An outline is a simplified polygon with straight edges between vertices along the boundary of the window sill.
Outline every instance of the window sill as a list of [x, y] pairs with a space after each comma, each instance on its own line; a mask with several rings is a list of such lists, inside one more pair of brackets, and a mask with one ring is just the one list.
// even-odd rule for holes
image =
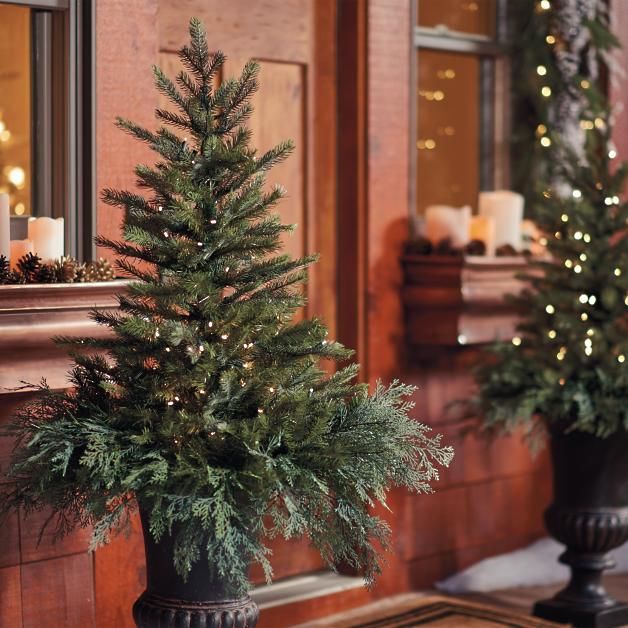
[[66, 348], [56, 346], [51, 338], [58, 335], [77, 336], [85, 335], [104, 336], [108, 330], [89, 319], [89, 313], [94, 307], [105, 310], [117, 309], [117, 295], [127, 286], [127, 280], [79, 284], [41, 284], [0, 286], [0, 394], [10, 393], [24, 381], [37, 382], [44, 378], [52, 388], [59, 389], [67, 385], [67, 373], [72, 363]]
[[518, 318], [515, 308], [503, 299], [508, 294], [517, 294], [521, 292], [524, 283], [515, 276], [526, 268], [527, 263], [524, 257], [502, 257], [492, 258], [471, 256], [457, 257], [407, 255], [402, 258], [404, 273], [403, 299], [406, 315], [407, 337], [410, 344], [416, 346], [452, 346], [484, 344], [499, 340], [507, 340], [513, 337]]

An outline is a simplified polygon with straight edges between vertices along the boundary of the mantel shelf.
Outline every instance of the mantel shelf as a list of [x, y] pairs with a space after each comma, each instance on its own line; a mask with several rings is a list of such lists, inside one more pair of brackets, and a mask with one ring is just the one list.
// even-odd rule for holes
[[65, 348], [56, 346], [52, 340], [55, 335], [80, 336], [85, 335], [102, 336], [107, 333], [107, 329], [96, 324], [88, 314], [95, 308], [102, 310], [115, 310], [118, 306], [117, 295], [125, 290], [128, 280], [86, 283], [9, 285], [0, 286], [0, 394], [11, 392], [24, 381], [37, 382], [44, 377], [52, 388], [63, 388], [67, 382], [67, 372], [72, 365]]
[[402, 259], [404, 274], [403, 298], [406, 314], [407, 336], [410, 343], [416, 346], [448, 346], [489, 343], [496, 340], [512, 338], [518, 319], [517, 311], [504, 299], [506, 295], [520, 293], [524, 283], [516, 276], [527, 268], [527, 260], [522, 257], [466, 257], [406, 255]]

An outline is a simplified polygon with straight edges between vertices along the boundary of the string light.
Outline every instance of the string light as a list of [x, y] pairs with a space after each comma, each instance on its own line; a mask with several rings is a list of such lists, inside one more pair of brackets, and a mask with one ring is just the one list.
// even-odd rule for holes
[[622, 354], [621, 354], [617, 356], [617, 359], [619, 363], [624, 363], [625, 361], [625, 356]]
[[583, 89], [589, 89], [590, 87], [590, 83], [588, 80], [584, 79], [582, 80], [581, 80], [580, 84]]
[[170, 234], [169, 233], [167, 230], [164, 230], [163, 233], [164, 237], [167, 238], [168, 238]]
[[589, 328], [587, 331], [587, 336], [593, 336], [595, 332], [593, 328]]
[[217, 220], [215, 219], [210, 219], [210, 224], [214, 225], [217, 224]]
[[579, 259], [584, 262], [585, 261], [587, 260], [587, 255], [585, 253], [581, 253], [583, 254], [580, 254]]
[[515, 346], [520, 346], [522, 342], [522, 340], [520, 337], [516, 336], [512, 338], [512, 344]]
[[610, 149], [608, 152], [608, 157], [611, 159], [615, 159], [617, 156], [617, 151], [613, 149]]
[[565, 267], [570, 268], [572, 268], [573, 264], [572, 260], [567, 259], [564, 263]]
[[548, 98], [551, 96], [552, 92], [551, 88], [548, 86], [543, 86], [541, 89], [541, 93], [543, 97]]
[[579, 298], [580, 303], [584, 304], [587, 303], [589, 297], [585, 294], [581, 294]]
[[570, 217], [566, 214], [562, 214], [561, 217], [562, 222], [568, 222], [569, 218]]
[[227, 340], [229, 336], [229, 335], [225, 333], [220, 336], [222, 340]]
[[591, 241], [591, 236], [587, 233], [586, 232], [583, 236], [583, 239], [585, 243], [590, 243]]
[[581, 190], [577, 189], [575, 189], [572, 191], [572, 195], [574, 199], [580, 199], [582, 198], [582, 194]]
[[275, 391], [276, 390], [272, 387], [269, 387], [269, 392], [274, 393]]
[[547, 68], [543, 65], [538, 65], [536, 70], [538, 75], [541, 76], [545, 76], [547, 73]]
[[541, 145], [546, 148], [552, 145], [550, 144], [552, 143], [550, 138], [546, 136], [542, 136], [540, 140]]
[[467, 338], [464, 334], [460, 334], [457, 338], [458, 344], [463, 345], [465, 345], [467, 342]]
[[581, 273], [582, 269], [581, 265], [577, 264], [576, 265], [574, 268], [574, 272], [577, 274]]
[[613, 270], [615, 276], [619, 277], [621, 274], [621, 269], [619, 268], [615, 268], [614, 271]]
[[584, 311], [581, 315], [581, 320], [583, 321], [587, 321], [588, 319], [588, 314], [585, 312]]
[[573, 236], [575, 240], [581, 240], [583, 237], [583, 233], [580, 231], [576, 231]]
[[169, 353], [171, 351], [169, 347], [167, 347], [166, 346], [165, 351]]
[[550, 330], [548, 333], [548, 337], [553, 340], [554, 339], [557, 337], [557, 333], [556, 330]]
[[588, 303], [591, 305], [595, 305], [596, 301], [596, 299], [595, 295], [591, 295], [590, 297], [589, 295]]
[[545, 311], [549, 314], [554, 314], [555, 312], [555, 308], [552, 304], [548, 304], [545, 309]]
[[547, 35], [546, 38], [546, 42], [551, 45], [555, 44], [556, 42], [556, 38], [552, 35]]
[[540, 8], [545, 11], [549, 10], [551, 8], [551, 4], [549, 0], [541, 0], [540, 3]]

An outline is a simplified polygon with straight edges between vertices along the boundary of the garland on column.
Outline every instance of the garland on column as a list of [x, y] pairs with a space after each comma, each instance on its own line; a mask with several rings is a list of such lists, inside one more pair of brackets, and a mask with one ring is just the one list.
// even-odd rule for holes
[[627, 163], [617, 163], [617, 153], [611, 139], [611, 112], [601, 85], [617, 40], [609, 30], [606, 3], [601, 0], [539, 0], [516, 3], [519, 37], [515, 43], [514, 84], [521, 90], [516, 115], [518, 126], [519, 187], [528, 197], [530, 212], [539, 227], [549, 255], [547, 261], [531, 263], [530, 289], [515, 301], [524, 314], [518, 335], [509, 343], [500, 343], [490, 351], [491, 359], [477, 371], [479, 390], [474, 406], [488, 425], [511, 429], [522, 424], [529, 435], [535, 435], [545, 422], [556, 422], [567, 427], [606, 436], [628, 425], [628, 381], [625, 364], [628, 353], [628, 238], [624, 237], [628, 208], [621, 198], [628, 169]]

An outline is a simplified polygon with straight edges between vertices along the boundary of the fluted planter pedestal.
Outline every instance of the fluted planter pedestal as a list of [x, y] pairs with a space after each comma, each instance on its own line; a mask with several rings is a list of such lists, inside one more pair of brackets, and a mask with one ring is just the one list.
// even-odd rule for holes
[[545, 513], [546, 526], [551, 535], [567, 547], [559, 559], [571, 568], [571, 581], [554, 598], [536, 603], [534, 610], [536, 616], [561, 623], [568, 623], [580, 628], [610, 628], [628, 624], [628, 604], [618, 602], [609, 596], [601, 582], [602, 572], [614, 566], [614, 561], [608, 552], [622, 545], [628, 538], [628, 435], [623, 431], [604, 439], [579, 432], [565, 434], [557, 429], [552, 432], [551, 439], [554, 485], [554, 501]]
[[147, 588], [133, 605], [133, 616], [138, 628], [255, 628], [259, 614], [257, 606], [248, 595], [240, 597], [234, 594], [229, 582], [211, 579], [206, 561], [202, 559], [195, 563], [186, 581], [177, 574], [173, 564], [173, 539], [166, 535], [159, 544], [155, 543], [149, 531], [146, 514], [140, 509], [144, 539], [146, 558]]

